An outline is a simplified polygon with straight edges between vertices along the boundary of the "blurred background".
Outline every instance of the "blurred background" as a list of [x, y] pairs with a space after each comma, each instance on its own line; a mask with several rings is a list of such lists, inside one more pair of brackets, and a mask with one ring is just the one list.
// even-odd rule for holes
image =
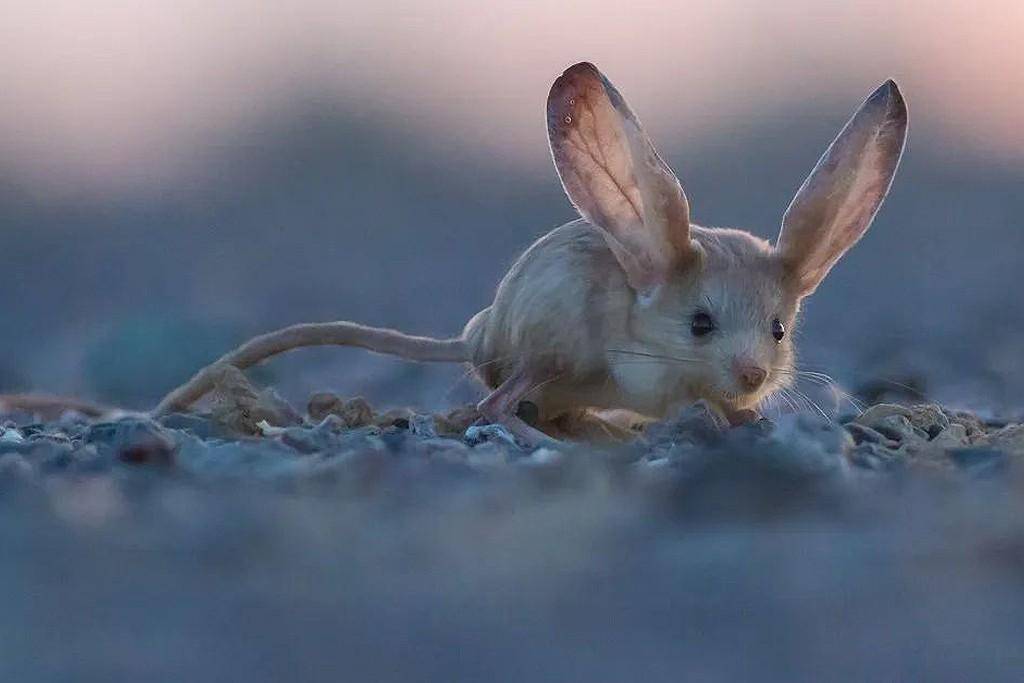
[[[1024, 408], [1024, 305], [1019, 284], [1024, 263], [1024, 98], [1023, 3], [944, 2], [828, 3], [798, 0], [701, 3], [519, 2], [499, 6], [467, 0], [361, 3], [310, 0], [272, 5], [236, 0], [217, 3], [19, 2], [4, 2], [0, 51], [0, 389], [68, 392], [142, 409], [200, 366], [250, 335], [299, 321], [349, 319], [423, 334], [452, 335], [490, 300], [501, 274], [533, 239], [573, 217], [548, 157], [543, 111], [549, 84], [568, 64], [594, 61], [624, 92], [687, 189], [695, 222], [774, 235], [790, 198], [831, 138], [865, 96], [888, 76], [899, 80], [911, 109], [910, 143], [893, 190], [866, 239], [843, 260], [806, 308], [801, 345], [804, 366], [828, 372], [867, 398], [901, 386], [957, 406], [1004, 414]], [[347, 349], [302, 350], [270, 364], [264, 377], [296, 402], [323, 388], [388, 404], [447, 405], [476, 395], [459, 366], [418, 366]]]

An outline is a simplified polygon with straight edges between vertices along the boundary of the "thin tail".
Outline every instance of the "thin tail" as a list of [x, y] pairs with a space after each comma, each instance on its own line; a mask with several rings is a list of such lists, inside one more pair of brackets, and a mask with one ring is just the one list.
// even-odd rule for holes
[[41, 416], [45, 419], [55, 419], [68, 410], [73, 410], [91, 418], [97, 419], [107, 415], [117, 413], [117, 409], [73, 398], [40, 394], [8, 394], [0, 396], [0, 412], [23, 412]]
[[330, 345], [360, 347], [379, 353], [399, 356], [410, 360], [433, 362], [465, 362], [469, 360], [465, 342], [462, 338], [442, 339], [412, 336], [394, 330], [369, 327], [345, 321], [338, 322], [299, 324], [255, 337], [201, 370], [186, 383], [169, 393], [152, 412], [155, 417], [186, 409], [213, 388], [218, 369], [228, 364], [243, 370], [273, 356], [301, 347]]

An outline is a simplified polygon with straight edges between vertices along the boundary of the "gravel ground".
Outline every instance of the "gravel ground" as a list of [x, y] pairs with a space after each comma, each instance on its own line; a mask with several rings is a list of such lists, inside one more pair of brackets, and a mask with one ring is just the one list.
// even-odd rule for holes
[[319, 394], [301, 416], [264, 394], [259, 405], [215, 404], [208, 414], [91, 422], [69, 413], [50, 423], [10, 414], [0, 432], [0, 582], [7, 588], [0, 618], [0, 681], [217, 680], [267, 681], [640, 680], [1019, 680], [1024, 666], [1024, 426], [990, 423], [936, 406], [876, 405], [846, 423], [801, 413], [728, 430], [700, 406], [651, 427], [632, 444], [523, 449], [501, 430], [477, 425], [469, 408], [441, 416], [398, 411], [379, 415], [363, 402]]

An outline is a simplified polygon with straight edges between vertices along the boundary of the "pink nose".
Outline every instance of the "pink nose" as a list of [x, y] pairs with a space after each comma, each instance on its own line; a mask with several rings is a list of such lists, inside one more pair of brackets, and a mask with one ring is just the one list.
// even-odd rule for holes
[[756, 391], [764, 382], [767, 375], [766, 371], [762, 368], [748, 361], [736, 361], [735, 366], [735, 372], [742, 387], [747, 391]]

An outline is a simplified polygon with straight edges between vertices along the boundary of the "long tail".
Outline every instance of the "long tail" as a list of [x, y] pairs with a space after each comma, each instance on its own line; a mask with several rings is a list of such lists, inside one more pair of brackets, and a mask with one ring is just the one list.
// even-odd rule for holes
[[88, 417], [96, 419], [119, 412], [118, 409], [73, 398], [40, 394], [9, 394], [0, 396], [0, 412], [22, 412], [40, 415], [47, 419], [52, 419], [58, 417], [67, 410], [74, 410]]
[[218, 370], [226, 365], [232, 365], [243, 370], [273, 356], [301, 347], [330, 345], [360, 347], [379, 353], [399, 356], [410, 360], [434, 362], [464, 362], [469, 360], [465, 342], [462, 338], [442, 339], [412, 336], [394, 330], [368, 327], [345, 321], [338, 322], [298, 324], [255, 337], [201, 370], [187, 382], [165, 396], [151, 413], [157, 417], [168, 413], [186, 409], [213, 388]]
[[[361, 347], [379, 353], [398, 356], [414, 361], [437, 362], [465, 362], [469, 360], [465, 342], [460, 338], [446, 339], [412, 336], [394, 330], [368, 327], [345, 321], [324, 323], [298, 324], [255, 337], [203, 368], [184, 384], [167, 394], [150, 414], [155, 417], [186, 409], [212, 389], [222, 367], [231, 365], [243, 370], [274, 356], [301, 347], [332, 345]], [[74, 398], [37, 394], [0, 395], [0, 411], [22, 411], [55, 418], [66, 410], [74, 410], [94, 419], [125, 412], [117, 408], [92, 403]]]

